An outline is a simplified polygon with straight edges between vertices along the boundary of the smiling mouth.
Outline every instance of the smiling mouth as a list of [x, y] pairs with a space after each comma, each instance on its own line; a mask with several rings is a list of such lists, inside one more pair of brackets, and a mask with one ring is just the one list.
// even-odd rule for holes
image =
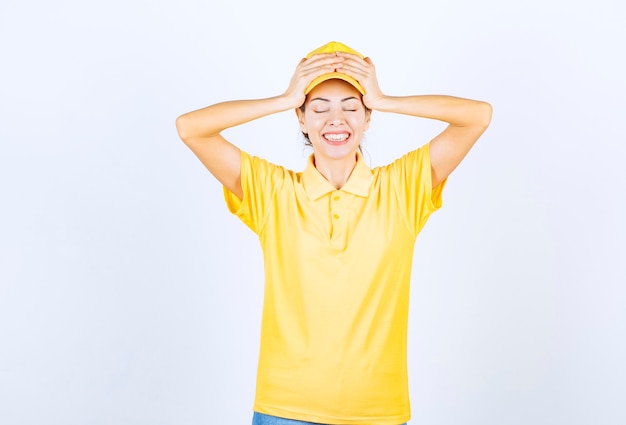
[[350, 134], [348, 133], [325, 133], [327, 134], [323, 134], [323, 136], [324, 140], [330, 144], [335, 144], [337, 145], [346, 143], [346, 141], [350, 138]]

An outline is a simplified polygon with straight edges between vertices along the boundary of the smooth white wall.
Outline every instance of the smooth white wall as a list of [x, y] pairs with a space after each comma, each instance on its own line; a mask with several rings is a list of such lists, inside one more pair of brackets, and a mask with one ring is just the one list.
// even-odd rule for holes
[[[410, 374], [414, 424], [625, 424], [626, 374], [626, 326], [625, 133], [624, 5], [616, 0], [499, 2], [494, 0], [425, 2], [385, 1], [110, 1], [106, 2], [2, 0], [0, 16], [0, 423], [9, 425], [72, 424], [247, 424], [251, 417], [262, 293], [261, 255], [256, 237], [225, 209], [220, 187], [177, 137], [173, 123], [178, 114], [223, 100], [271, 96], [283, 92], [300, 57], [329, 40], [342, 41], [374, 59], [382, 89], [392, 95], [442, 93], [490, 101], [495, 109], [491, 127], [447, 183], [443, 209], [432, 217], [416, 244], [410, 331]], [[228, 137], [244, 149], [294, 169], [302, 169], [306, 155], [293, 112], [287, 112], [228, 131]], [[375, 112], [365, 146], [372, 165], [380, 165], [424, 143], [444, 127], [439, 123]]]

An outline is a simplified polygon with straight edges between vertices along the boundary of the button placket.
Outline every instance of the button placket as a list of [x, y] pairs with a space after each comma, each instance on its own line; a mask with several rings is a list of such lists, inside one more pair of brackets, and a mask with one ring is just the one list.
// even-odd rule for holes
[[341, 199], [341, 196], [336, 192], [331, 196], [332, 202], [331, 207], [332, 217], [335, 221], [340, 219], [340, 215], [338, 213], [338, 201], [342, 200]]
[[329, 217], [331, 229], [331, 243], [335, 249], [344, 249], [347, 241], [346, 239], [348, 234], [347, 229], [349, 225], [350, 215], [349, 206], [351, 205], [353, 197], [348, 193], [338, 190], [330, 194], [329, 199]]

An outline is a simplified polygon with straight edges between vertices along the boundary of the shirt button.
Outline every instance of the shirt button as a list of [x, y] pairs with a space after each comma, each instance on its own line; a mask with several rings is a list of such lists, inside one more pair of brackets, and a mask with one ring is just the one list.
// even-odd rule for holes
[[333, 217], [335, 219], [339, 219], [340, 218], [338, 214], [334, 214]]
[[336, 201], [338, 201], [340, 198], [340, 196], [334, 196], [333, 200]]

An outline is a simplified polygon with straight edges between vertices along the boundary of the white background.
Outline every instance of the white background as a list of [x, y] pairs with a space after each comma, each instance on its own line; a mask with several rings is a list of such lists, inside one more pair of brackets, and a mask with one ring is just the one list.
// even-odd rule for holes
[[[4, 425], [197, 424], [250, 424], [262, 293], [261, 253], [255, 236], [224, 207], [221, 188], [177, 137], [173, 121], [182, 113], [223, 100], [280, 95], [301, 56], [330, 40], [341, 41], [374, 59], [382, 90], [393, 95], [441, 93], [489, 101], [494, 107], [493, 123], [447, 184], [443, 209], [432, 216], [416, 244], [410, 323], [410, 372], [413, 425], [626, 424], [626, 261], [625, 82], [626, 13], [621, 1], [347, 1], [172, 1], [110, 0], [106, 2], [1, 0], [0, 15], [0, 423]], [[293, 112], [287, 112], [230, 130], [226, 136], [245, 150], [299, 171], [307, 156]], [[444, 127], [439, 123], [375, 112], [365, 145], [370, 165], [380, 165], [426, 142]]]

